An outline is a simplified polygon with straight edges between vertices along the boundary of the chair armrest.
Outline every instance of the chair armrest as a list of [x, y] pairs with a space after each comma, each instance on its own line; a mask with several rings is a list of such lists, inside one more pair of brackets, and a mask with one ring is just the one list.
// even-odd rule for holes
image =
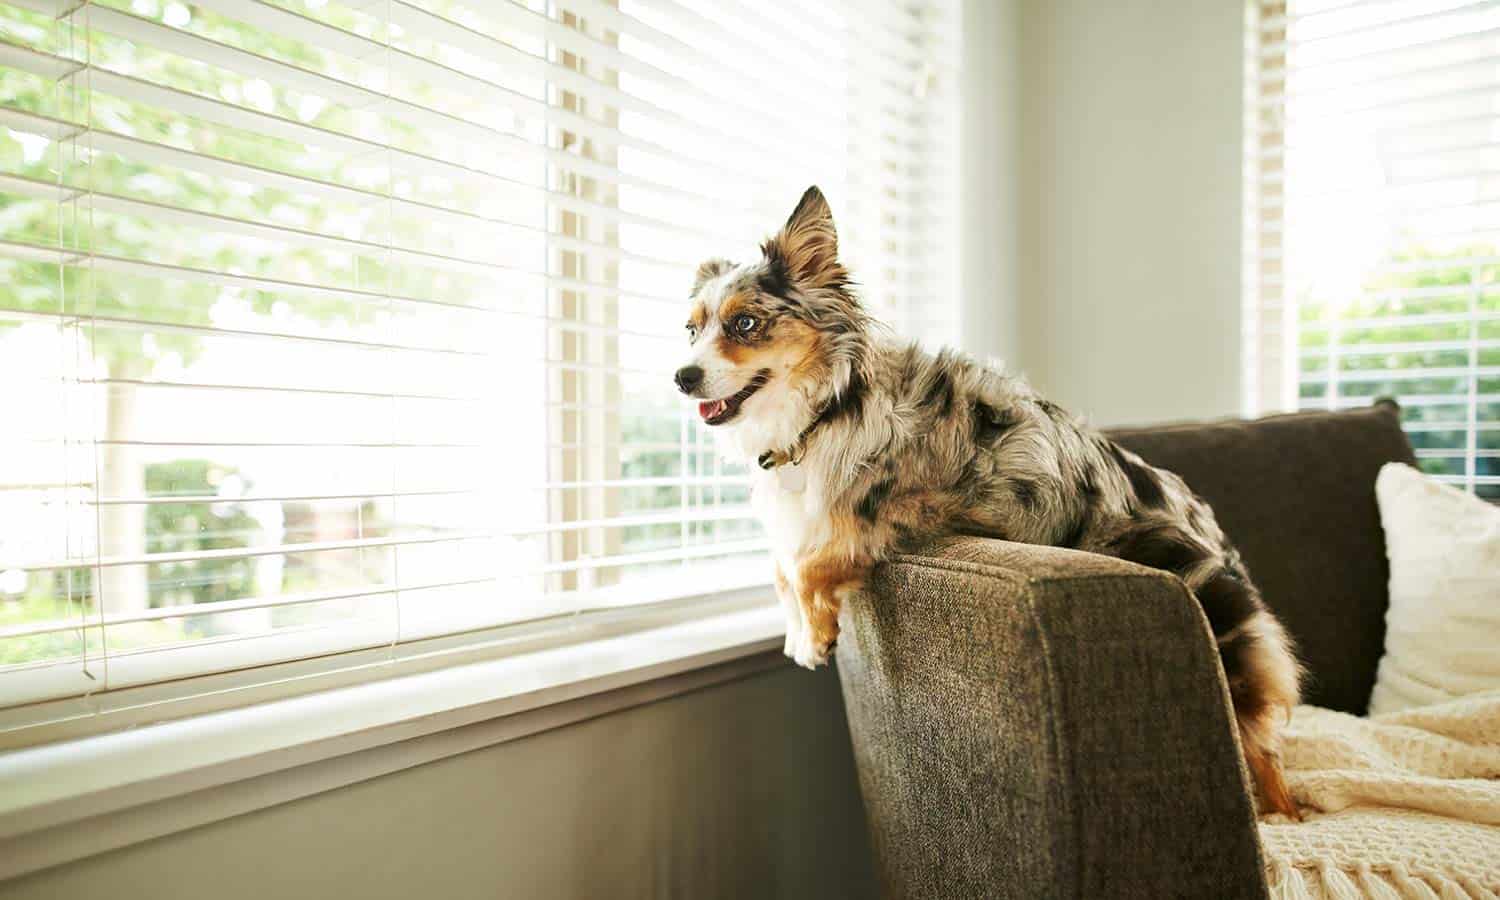
[[1096, 554], [976, 538], [957, 538], [878, 567], [868, 592], [845, 604], [837, 660], [864, 798], [886, 894], [895, 897], [1265, 897], [1266, 891], [1247, 773], [1240, 755], [1226, 684], [1206, 618], [1179, 578]]

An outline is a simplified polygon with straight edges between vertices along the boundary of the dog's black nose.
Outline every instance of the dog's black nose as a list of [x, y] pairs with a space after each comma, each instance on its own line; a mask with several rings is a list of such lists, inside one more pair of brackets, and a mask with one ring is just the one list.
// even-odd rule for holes
[[701, 384], [704, 374], [703, 369], [695, 364], [680, 368], [675, 374], [674, 381], [683, 393], [690, 393]]

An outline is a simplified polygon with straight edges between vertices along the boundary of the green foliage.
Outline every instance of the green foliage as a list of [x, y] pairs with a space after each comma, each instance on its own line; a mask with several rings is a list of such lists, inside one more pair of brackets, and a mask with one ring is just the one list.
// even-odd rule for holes
[[[150, 553], [186, 553], [247, 547], [260, 527], [242, 505], [231, 501], [225, 502], [167, 503], [147, 507], [147, 534], [151, 536]], [[207, 559], [153, 564], [147, 567], [153, 606], [171, 606], [237, 599], [255, 594], [255, 559], [241, 557], [226, 559]], [[151, 495], [213, 496], [226, 479], [236, 475], [235, 471], [203, 459], [186, 459], [146, 467], [146, 491]]]
[[[91, 570], [84, 568], [73, 568], [31, 575], [26, 593], [15, 599], [0, 599], [0, 628], [38, 622], [80, 620], [85, 611], [90, 590]], [[81, 629], [46, 633], [18, 639], [0, 640], [0, 665], [82, 655], [84, 637]], [[74, 590], [69, 594], [69, 579]]]
[[[1340, 397], [1408, 397], [1402, 411], [1405, 424], [1418, 427], [1408, 434], [1418, 450], [1449, 451], [1449, 455], [1424, 458], [1421, 466], [1432, 474], [1463, 475], [1463, 452], [1467, 446], [1469, 376], [1456, 372], [1470, 366], [1472, 340], [1493, 342], [1500, 337], [1500, 321], [1472, 321], [1469, 313], [1500, 314], [1500, 266], [1483, 262], [1496, 257], [1495, 248], [1475, 244], [1440, 252], [1418, 247], [1392, 257], [1390, 266], [1365, 282], [1354, 298], [1301, 298], [1299, 345], [1302, 350], [1301, 371], [1305, 377], [1326, 379], [1336, 359]], [[1500, 422], [1500, 377], [1480, 376], [1477, 383], [1479, 422]], [[1304, 380], [1299, 391], [1304, 401], [1327, 397], [1327, 380]], [[1500, 365], [1500, 348], [1479, 346], [1476, 363], [1482, 367]], [[1477, 432], [1479, 450], [1500, 450], [1500, 431]], [[1478, 475], [1500, 475], [1500, 459], [1482, 456], [1477, 462]], [[1481, 494], [1495, 495], [1494, 486], [1483, 486]], [[1391, 373], [1391, 378], [1368, 377], [1368, 373]], [[1402, 374], [1417, 370], [1437, 370], [1414, 376]], [[1328, 351], [1336, 340], [1337, 355]]]
[[[22, 639], [0, 640], [0, 664], [80, 656], [87, 638], [96, 654], [101, 646], [94, 595], [94, 569], [86, 565], [32, 574], [22, 596], [0, 602], [0, 626], [76, 619], [80, 629], [47, 633]], [[240, 503], [228, 502], [155, 504], [147, 508], [147, 534], [151, 536], [150, 553], [195, 552], [248, 546], [260, 527]], [[187, 605], [253, 596], [256, 591], [254, 559], [244, 557], [150, 564], [147, 569], [152, 607]], [[204, 459], [186, 459], [146, 466], [146, 491], [153, 496], [170, 495], [211, 496], [234, 471]], [[201, 619], [172, 619], [111, 630], [110, 641], [114, 648], [174, 642], [194, 633], [205, 633], [212, 624]]]

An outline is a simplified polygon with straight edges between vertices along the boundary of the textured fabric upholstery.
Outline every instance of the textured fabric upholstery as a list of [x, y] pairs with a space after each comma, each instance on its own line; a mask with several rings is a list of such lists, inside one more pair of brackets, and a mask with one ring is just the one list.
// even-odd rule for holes
[[878, 569], [870, 592], [845, 606], [837, 657], [863, 791], [887, 897], [947, 897], [1263, 897], [1265, 891], [1249, 793], [1229, 713], [1227, 690], [1207, 622], [1182, 583], [1168, 575], [1100, 555], [965, 537], [940, 544], [922, 555], [900, 557]]
[[1365, 713], [1383, 647], [1389, 575], [1374, 486], [1381, 465], [1394, 461], [1415, 464], [1413, 451], [1400, 428], [1398, 407], [1386, 400], [1372, 407], [1336, 413], [1305, 413], [1260, 419], [1110, 432], [1110, 436], [1151, 463], [1175, 472], [1211, 504], [1229, 539], [1238, 546], [1265, 599], [1291, 631], [1308, 672], [1303, 700], [1318, 706], [1358, 714]]

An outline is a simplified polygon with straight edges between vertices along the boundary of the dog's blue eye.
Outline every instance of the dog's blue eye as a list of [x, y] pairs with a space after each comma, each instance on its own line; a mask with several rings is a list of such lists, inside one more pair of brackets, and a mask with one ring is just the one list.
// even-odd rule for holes
[[755, 328], [757, 324], [757, 320], [753, 317], [748, 315], [740, 315], [734, 321], [734, 326], [737, 332], [741, 334], [747, 334]]
[[695, 341], [698, 334], [698, 329], [696, 325], [692, 323], [688, 323], [685, 327], [687, 331], [690, 341]]

